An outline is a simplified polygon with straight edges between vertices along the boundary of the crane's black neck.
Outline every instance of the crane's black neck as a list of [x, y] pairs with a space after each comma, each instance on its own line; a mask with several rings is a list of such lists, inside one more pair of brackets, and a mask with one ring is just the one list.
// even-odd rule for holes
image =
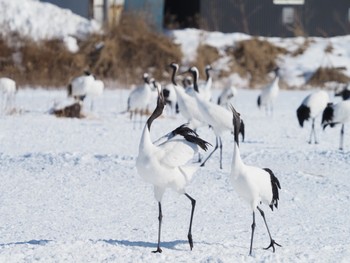
[[198, 70], [190, 69], [190, 71], [193, 77], [193, 87], [196, 92], [199, 93], [198, 86]]
[[175, 79], [178, 69], [179, 68], [175, 65], [171, 65], [171, 67], [173, 70], [171, 80], [173, 84], [173, 85], [177, 86], [176, 79]]
[[206, 81], [208, 81], [210, 77], [210, 73], [208, 72], [212, 69], [211, 68], [207, 68], [205, 69], [206, 75]]
[[146, 77], [144, 77], [144, 81], [146, 84], [150, 84], [150, 80], [148, 76]]
[[234, 134], [234, 139], [237, 144], [238, 147], [239, 145], [239, 135], [241, 122], [240, 115], [233, 107], [231, 104], [231, 109], [233, 114], [233, 118]]
[[164, 109], [165, 103], [164, 104], [164, 99], [161, 93], [159, 93], [157, 101], [157, 105], [154, 111], [150, 117], [148, 118], [147, 123], [148, 130], [150, 131], [151, 126], [153, 121], [161, 115]]

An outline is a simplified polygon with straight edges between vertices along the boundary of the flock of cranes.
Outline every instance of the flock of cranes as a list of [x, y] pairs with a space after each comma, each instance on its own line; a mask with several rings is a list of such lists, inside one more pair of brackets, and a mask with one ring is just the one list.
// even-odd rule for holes
[[[237, 90], [231, 86], [223, 90], [215, 104], [212, 100], [211, 89], [213, 81], [210, 72], [213, 68], [209, 65], [205, 68], [206, 76], [206, 81], [199, 85], [199, 71], [195, 66], [179, 73], [179, 65], [173, 62], [169, 66], [172, 72], [171, 77], [171, 83], [163, 87], [146, 73], [143, 76], [144, 84], [131, 91], [128, 99], [127, 110], [133, 119], [138, 113], [141, 117], [151, 110], [148, 106], [156, 93], [156, 107], [148, 118], [142, 132], [136, 164], [137, 171], [143, 179], [154, 186], [154, 195], [158, 205], [158, 241], [155, 253], [161, 253], [162, 199], [166, 189], [169, 188], [187, 197], [191, 203], [190, 223], [187, 237], [191, 251], [193, 247], [192, 226], [196, 204], [196, 200], [186, 192], [186, 187], [197, 170], [204, 166], [213, 154], [219, 149], [219, 168], [222, 169], [222, 152], [223, 144], [222, 137], [225, 132], [230, 133], [234, 135], [233, 153], [229, 177], [236, 192], [250, 207], [252, 214], [252, 219], [249, 255], [253, 254], [253, 244], [255, 228], [255, 212], [258, 211], [263, 218], [270, 241], [266, 249], [272, 248], [274, 253], [277, 246], [282, 246], [273, 239], [261, 205], [268, 205], [272, 210], [278, 207], [280, 183], [271, 169], [258, 167], [245, 164], [241, 157], [239, 145], [239, 134], [244, 142], [245, 126], [240, 114], [229, 102], [231, 98], [235, 96]], [[318, 116], [322, 114], [322, 125], [324, 130], [327, 126], [333, 127], [337, 124], [341, 124], [339, 150], [344, 148], [345, 123], [350, 122], [350, 91], [348, 85], [342, 90], [334, 95], [343, 97], [343, 101], [336, 103], [331, 103], [327, 91], [316, 91], [306, 96], [296, 111], [298, 122], [302, 128], [305, 121], [311, 120], [310, 144], [319, 142], [316, 135], [315, 121]], [[104, 84], [88, 71], [82, 75], [71, 80], [67, 88], [68, 96], [73, 97], [76, 102], [82, 103], [87, 96], [91, 99], [90, 110], [94, 108], [94, 98], [101, 95], [104, 89]], [[151, 141], [151, 127], [153, 122], [163, 114], [165, 105], [169, 105], [172, 114], [180, 113], [186, 122], [155, 141]], [[267, 115], [273, 114], [274, 103], [278, 96], [279, 88], [280, 68], [274, 69], [275, 77], [272, 82], [264, 87], [258, 97], [257, 101], [258, 107], [264, 107]], [[2, 95], [2, 111], [8, 111], [14, 108], [16, 94], [17, 90], [15, 81], [8, 78], [0, 78], [0, 91]], [[201, 127], [207, 127], [212, 130], [216, 138], [216, 144], [212, 145], [198, 135], [197, 129]], [[201, 164], [192, 164], [193, 159], [201, 151], [208, 151], [210, 147], [214, 148], [203, 161], [199, 160]], [[182, 86], [177, 83], [176, 76], [188, 74], [191, 78], [185, 77]]]
[[152, 122], [162, 115], [166, 101], [161, 85], [155, 85], [158, 95], [157, 104], [153, 112], [147, 120], [141, 136], [139, 147], [139, 152], [136, 162], [136, 167], [141, 177], [154, 186], [154, 193], [158, 206], [159, 213], [158, 220], [158, 238], [157, 249], [153, 252], [162, 253], [161, 245], [162, 205], [161, 201], [165, 190], [169, 188], [189, 198], [192, 205], [188, 235], [188, 240], [191, 251], [193, 247], [192, 225], [196, 200], [186, 192], [185, 188], [190, 182], [193, 175], [199, 167], [191, 162], [200, 149], [206, 151], [211, 145], [197, 134], [193, 128], [194, 122], [210, 126], [213, 130], [216, 137], [216, 144], [214, 149], [201, 165], [202, 167], [218, 147], [220, 147], [220, 168], [222, 168], [222, 143], [221, 136], [224, 131], [233, 132], [235, 141], [230, 177], [236, 191], [251, 207], [253, 216], [252, 230], [249, 254], [252, 255], [253, 241], [255, 226], [255, 210], [259, 211], [264, 220], [270, 239], [270, 244], [266, 249], [272, 248], [275, 252], [275, 246], [280, 246], [271, 236], [263, 210], [259, 207], [261, 202], [268, 205], [272, 208], [278, 206], [280, 183], [276, 177], [270, 169], [246, 165], [241, 158], [239, 150], [239, 135], [242, 131], [243, 122], [238, 112], [231, 106], [231, 111], [210, 101], [200, 93], [198, 85], [198, 70], [195, 66], [180, 74], [188, 73], [192, 75], [193, 81], [192, 89], [187, 92], [178, 85], [175, 78], [179, 68], [178, 64], [173, 63], [169, 66], [173, 69], [171, 81], [177, 96], [180, 111], [187, 122], [159, 139], [153, 143], [150, 135]]
[[[245, 164], [241, 157], [239, 147], [239, 134], [244, 138], [244, 123], [240, 115], [233, 106], [227, 102], [235, 95], [236, 90], [231, 87], [224, 90], [219, 96], [218, 103], [214, 103], [211, 99], [210, 93], [212, 82], [209, 71], [213, 69], [209, 65], [206, 69], [207, 75], [206, 83], [201, 86], [198, 85], [199, 70], [194, 67], [179, 73], [179, 64], [172, 63], [168, 66], [172, 69], [171, 83], [162, 88], [161, 84], [155, 82], [145, 78], [145, 85], [134, 90], [130, 95], [129, 102], [137, 92], [140, 97], [144, 89], [148, 89], [149, 94], [153, 90], [157, 92], [157, 103], [153, 112], [147, 120], [141, 136], [136, 164], [137, 171], [143, 179], [154, 186], [154, 193], [158, 206], [159, 213], [158, 220], [158, 239], [157, 248], [154, 252], [162, 253], [161, 245], [162, 207], [162, 198], [167, 187], [185, 196], [190, 200], [192, 205], [188, 235], [188, 240], [191, 251], [193, 247], [192, 226], [196, 201], [186, 192], [185, 188], [190, 182], [193, 175], [199, 167], [203, 167], [216, 150], [220, 148], [219, 168], [222, 169], [222, 136], [224, 132], [230, 132], [234, 135], [233, 155], [229, 177], [235, 190], [244, 201], [250, 206], [252, 213], [251, 237], [250, 242], [249, 255], [253, 254], [253, 243], [255, 228], [255, 211], [259, 212], [263, 219], [271, 242], [265, 249], [272, 248], [274, 253], [277, 246], [282, 246], [273, 239], [262, 208], [262, 204], [268, 205], [271, 209], [278, 207], [280, 183], [271, 169], [258, 167]], [[324, 91], [315, 91], [307, 96], [302, 102], [296, 113], [300, 126], [304, 127], [304, 121], [311, 120], [311, 130], [309, 143], [318, 143], [315, 127], [315, 120], [322, 112], [322, 124], [324, 128], [329, 125], [333, 127], [337, 124], [342, 124], [340, 149], [343, 149], [344, 124], [350, 120], [350, 100], [345, 100], [336, 104], [330, 103], [328, 93]], [[162, 115], [166, 104], [173, 108], [176, 103], [185, 123], [152, 143], [150, 135], [152, 122]], [[279, 91], [279, 85], [280, 69], [276, 67], [274, 80], [263, 88], [257, 100], [259, 107], [265, 107], [266, 115], [273, 114], [273, 106]], [[198, 135], [196, 130], [200, 127], [209, 127], [215, 135], [217, 143], [213, 146]], [[196, 154], [201, 150], [208, 151], [210, 147], [214, 147], [205, 160], [196, 165], [192, 162]], [[186, 76], [181, 87], [177, 82], [176, 76], [188, 74], [192, 77], [190, 82]], [[140, 108], [134, 107], [140, 112]]]
[[[93, 111], [94, 109], [94, 103], [95, 99], [103, 94], [104, 88], [104, 84], [102, 80], [96, 79], [96, 77], [88, 71], [84, 71], [83, 75], [73, 78], [67, 87], [67, 97], [74, 97], [74, 104], [70, 105], [65, 108], [61, 109], [54, 109], [59, 111], [63, 111], [67, 108], [76, 106], [81, 107], [86, 97], [90, 98], [90, 110]], [[0, 80], [0, 94], [1, 98], [0, 113], [5, 114], [11, 114], [16, 111], [16, 102], [17, 86], [15, 80], [3, 76]], [[74, 115], [73, 118], [78, 116]]]

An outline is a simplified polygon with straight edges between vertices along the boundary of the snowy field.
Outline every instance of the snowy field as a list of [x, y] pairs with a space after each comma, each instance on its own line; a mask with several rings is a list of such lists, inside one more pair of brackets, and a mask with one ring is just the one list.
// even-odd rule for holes
[[[233, 102], [246, 124], [246, 141], [241, 144], [242, 159], [248, 164], [271, 168], [281, 183], [279, 209], [272, 212], [267, 206], [263, 207], [273, 237], [282, 247], [276, 247], [276, 253], [262, 249], [270, 243], [261, 217], [257, 213], [257, 221], [253, 257], [248, 257], [252, 218], [250, 209], [235, 193], [228, 178], [232, 154], [233, 136], [228, 133], [223, 137], [223, 171], [218, 168], [219, 153], [215, 154], [205, 167], [199, 169], [186, 191], [197, 200], [193, 226], [194, 249], [190, 252], [187, 236], [191, 205], [187, 198], [170, 191], [166, 192], [163, 202], [162, 254], [151, 253], [157, 246], [158, 209], [152, 186], [142, 181], [137, 173], [135, 165], [141, 129], [134, 129], [127, 115], [118, 114], [125, 109], [128, 90], [107, 90], [97, 102], [94, 114], [87, 119], [73, 119], [57, 118], [47, 113], [54, 101], [65, 98], [66, 92], [27, 89], [18, 91], [17, 105], [21, 112], [12, 116], [0, 116], [0, 262], [343, 262], [350, 262], [350, 232], [348, 211], [350, 192], [349, 170], [350, 164], [350, 131], [345, 127], [345, 151], [338, 151], [340, 127], [322, 131], [318, 124], [317, 129], [320, 145], [307, 144], [310, 128], [310, 122], [303, 129], [299, 127], [295, 111], [309, 91], [281, 91], [273, 117], [268, 117], [256, 107], [257, 91], [241, 90]], [[173, 129], [183, 122], [182, 116], [158, 118], [152, 127], [152, 135], [154, 139]], [[197, 131], [205, 139], [215, 144], [214, 134], [206, 127]]]

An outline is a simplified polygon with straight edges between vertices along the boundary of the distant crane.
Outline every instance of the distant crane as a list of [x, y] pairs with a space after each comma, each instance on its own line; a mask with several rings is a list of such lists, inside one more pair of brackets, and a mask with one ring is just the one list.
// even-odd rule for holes
[[[203, 99], [207, 101], [211, 101], [212, 91], [211, 93], [212, 85], [212, 78], [210, 74], [210, 71], [213, 70], [210, 64], [205, 67], [206, 76], [206, 80], [204, 83], [200, 83], [200, 85], [197, 80], [197, 84], [199, 93]], [[194, 94], [193, 91], [194, 86], [193, 85], [191, 82], [191, 78], [188, 77], [188, 76], [184, 78], [183, 83], [187, 94], [193, 95]]]
[[195, 129], [206, 124], [196, 102], [195, 98], [186, 92], [184, 88], [178, 85], [176, 81], [176, 75], [180, 66], [176, 63], [172, 63], [168, 66], [172, 69], [172, 74], [171, 79], [177, 98], [178, 107], [181, 114], [185, 119], [185, 120], [189, 122], [189, 126], [193, 129]]
[[95, 78], [89, 71], [85, 70], [83, 75], [80, 76], [73, 79], [69, 84], [67, 88], [68, 97], [72, 97], [76, 100], [78, 100], [83, 101], [85, 98], [87, 94], [87, 90], [91, 88], [89, 87], [95, 82]]
[[310, 135], [309, 144], [313, 143], [312, 142], [312, 135], [314, 135], [314, 141], [316, 145], [318, 142], [316, 135], [315, 127], [315, 120], [318, 115], [323, 112], [323, 111], [326, 107], [329, 101], [329, 97], [327, 92], [325, 91], [319, 90], [321, 91], [317, 91], [310, 94], [303, 100], [301, 104], [297, 110], [297, 116], [300, 126], [303, 127], [303, 124], [305, 120], [309, 120], [311, 117], [312, 123], [311, 131]]
[[350, 99], [350, 84], [348, 84], [344, 86], [342, 90], [335, 93], [335, 96], [341, 96], [343, 100], [347, 100]]
[[147, 109], [148, 106], [151, 100], [152, 95], [152, 91], [150, 79], [148, 73], [144, 73], [143, 78], [144, 84], [133, 89], [129, 95], [127, 103], [127, 111], [130, 112], [130, 119], [134, 118], [134, 128], [136, 119], [135, 117], [137, 113], [140, 115], [140, 120], [142, 119], [142, 115], [146, 113]]
[[206, 65], [205, 69], [206, 77], [206, 81], [203, 85], [199, 86], [199, 91], [204, 99], [208, 101], [210, 101], [212, 96], [212, 82], [213, 82], [211, 74], [210, 76], [210, 71], [211, 71], [214, 69], [210, 66], [212, 65]]
[[15, 107], [15, 98], [17, 90], [16, 86], [16, 82], [9, 78], [3, 77], [1, 78], [0, 79], [0, 92], [2, 96], [2, 111], [5, 113], [10, 113]]
[[162, 90], [163, 94], [166, 104], [169, 108], [170, 115], [174, 115], [176, 113], [177, 97], [176, 93], [173, 86], [173, 83], [168, 83]]
[[277, 67], [278, 68], [274, 69], [275, 77], [273, 81], [264, 87], [263, 87], [261, 92], [257, 100], [258, 107], [260, 108], [263, 106], [265, 107], [266, 115], [270, 114], [269, 113], [273, 114], [273, 110], [274, 102], [279, 92], [279, 68]]
[[[197, 82], [199, 73], [197, 68], [193, 66], [187, 71], [192, 74], [193, 80], [194, 92], [193, 96], [197, 99], [196, 100], [199, 110], [205, 121], [205, 122], [211, 126], [216, 136], [216, 144], [212, 152], [208, 156], [202, 163], [201, 166], [204, 166], [206, 162], [219, 147], [220, 149], [220, 169], [222, 169], [222, 142], [221, 135], [226, 131], [233, 131], [231, 119], [231, 113], [226, 109], [216, 104], [206, 100], [202, 98], [199, 92]], [[240, 132], [244, 140], [244, 124], [242, 121]]]
[[88, 90], [87, 88], [86, 96], [90, 98], [90, 110], [93, 111], [94, 109], [94, 107], [95, 99], [103, 94], [104, 88], [104, 83], [102, 80], [96, 79], [95, 79], [91, 86], [90, 84]]
[[188, 164], [192, 159], [194, 155], [199, 149], [207, 150], [209, 143], [199, 138], [195, 132], [185, 125], [182, 125], [166, 135], [167, 140], [159, 145], [152, 144], [150, 133], [152, 122], [162, 114], [165, 103], [162, 92], [158, 89], [158, 94], [157, 105], [154, 111], [147, 121], [142, 134], [139, 146], [139, 153], [136, 162], [136, 167], [141, 177], [146, 181], [154, 185], [154, 191], [155, 197], [158, 203], [159, 215], [158, 241], [157, 250], [152, 252], [161, 254], [162, 250], [160, 247], [162, 215], [162, 210], [161, 201], [166, 188], [170, 188], [185, 196], [190, 199], [192, 206], [188, 236], [188, 240], [191, 251], [193, 247], [192, 228], [193, 217], [196, 201], [190, 195], [186, 193], [185, 188], [190, 181], [194, 173], [198, 167]]
[[230, 86], [225, 87], [220, 94], [217, 100], [217, 104], [222, 106], [224, 107], [228, 107], [230, 103], [230, 100], [236, 96], [238, 92], [236, 88], [232, 85], [228, 85]]
[[275, 245], [282, 246], [273, 240], [267, 224], [263, 210], [259, 206], [261, 203], [268, 204], [272, 211], [274, 207], [278, 208], [279, 193], [280, 185], [279, 181], [268, 167], [262, 169], [257, 167], [244, 164], [240, 156], [238, 135], [240, 123], [241, 123], [240, 114], [231, 105], [233, 116], [234, 138], [234, 146], [232, 163], [230, 176], [233, 186], [236, 191], [251, 207], [253, 218], [253, 222], [251, 226], [252, 229], [249, 255], [252, 255], [253, 242], [255, 226], [255, 210], [258, 210], [263, 218], [270, 240], [270, 245], [266, 249], [272, 248], [275, 253]]
[[339, 149], [343, 151], [344, 145], [344, 129], [345, 123], [349, 122], [350, 120], [350, 100], [345, 100], [343, 101], [336, 103], [338, 104], [329, 103], [323, 112], [322, 118], [322, 122], [323, 128], [324, 130], [329, 124], [331, 128], [332, 127], [333, 127], [337, 124], [342, 124], [341, 130], [340, 133], [340, 142]]

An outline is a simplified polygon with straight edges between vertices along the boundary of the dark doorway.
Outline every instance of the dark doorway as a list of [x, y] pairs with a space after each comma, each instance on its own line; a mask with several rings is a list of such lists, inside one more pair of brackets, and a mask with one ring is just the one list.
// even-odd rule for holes
[[200, 0], [165, 0], [164, 11], [164, 28], [169, 29], [197, 28], [199, 28], [199, 18], [200, 4]]

